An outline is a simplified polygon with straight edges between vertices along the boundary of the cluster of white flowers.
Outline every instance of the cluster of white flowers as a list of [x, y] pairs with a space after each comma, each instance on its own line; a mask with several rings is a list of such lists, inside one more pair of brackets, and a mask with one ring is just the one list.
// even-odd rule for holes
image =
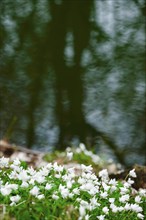
[[[74, 168], [68, 168], [67, 170], [61, 165], [49, 163], [47, 165], [36, 170], [32, 168], [25, 169], [21, 166], [21, 162], [17, 159], [10, 163], [8, 159], [4, 157], [0, 159], [0, 167], [2, 171], [5, 169], [5, 173], [0, 171], [0, 198], [2, 203], [7, 202], [6, 204], [14, 207], [24, 202], [29, 198], [36, 204], [36, 202], [45, 199], [49, 201], [53, 200], [52, 204], [55, 205], [55, 202], [62, 201], [66, 202], [71, 201], [79, 215], [78, 220], [98, 219], [103, 220], [108, 219], [108, 216], [112, 213], [121, 214], [126, 212], [130, 215], [134, 215], [136, 219], [144, 219], [142, 204], [146, 198], [146, 190], [142, 189], [135, 192], [135, 196], [131, 195], [133, 180], [130, 178], [136, 178], [135, 169], [129, 172], [128, 180], [123, 183], [117, 181], [109, 178], [107, 170], [100, 171], [98, 178], [92, 171], [92, 167], [90, 166], [81, 165], [81, 175], [77, 175]], [[82, 144], [79, 148], [85, 148]], [[69, 159], [73, 155], [68, 155]]]
[[84, 153], [85, 155], [90, 157], [93, 163], [95, 163], [97, 165], [104, 163], [103, 162], [101, 158], [96, 154], [95, 154], [91, 151], [87, 150], [86, 146], [82, 143], [80, 143], [78, 148], [75, 149], [75, 153], [81, 154], [79, 153]]

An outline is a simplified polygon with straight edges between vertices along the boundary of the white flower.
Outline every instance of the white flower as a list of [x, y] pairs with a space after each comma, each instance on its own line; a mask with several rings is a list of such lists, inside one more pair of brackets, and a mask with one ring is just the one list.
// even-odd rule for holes
[[36, 197], [40, 200], [44, 198], [45, 198], [44, 194], [41, 194]]
[[14, 196], [11, 196], [10, 199], [12, 202], [16, 203], [22, 198], [18, 195]]
[[54, 176], [59, 179], [61, 178], [61, 173], [57, 174], [54, 175]]
[[21, 187], [26, 188], [30, 185], [26, 182], [24, 180], [21, 185]]
[[86, 219], [84, 220], [89, 220], [90, 216], [88, 214], [84, 217]]
[[122, 194], [122, 195], [127, 193], [129, 189], [125, 187], [120, 187], [120, 192], [121, 190], [120, 194]]
[[102, 198], [107, 198], [108, 194], [107, 192], [101, 192], [100, 195]]
[[139, 219], [144, 219], [144, 215], [143, 215], [140, 213], [138, 213], [137, 216]]
[[0, 157], [0, 166], [1, 168], [8, 167], [9, 163], [9, 158], [5, 158], [4, 155], [1, 159]]
[[129, 200], [129, 194], [124, 194], [126, 195], [121, 196], [121, 198], [119, 198], [119, 201], [123, 203], [124, 203]]
[[146, 197], [146, 189], [144, 189], [140, 188], [139, 191], [140, 196]]
[[131, 204], [130, 207], [131, 205], [131, 210], [134, 210], [132, 211], [139, 213], [137, 212], [142, 212], [142, 209], [139, 205], [135, 204]]
[[47, 165], [45, 167], [50, 171], [53, 167], [52, 163], [47, 163]]
[[85, 172], [91, 172], [93, 168], [92, 167], [91, 165], [87, 166], [83, 164], [81, 164], [81, 169]]
[[66, 188], [62, 185], [60, 183], [59, 188], [59, 190], [63, 198], [67, 198], [65, 197], [69, 196], [69, 192], [68, 188]]
[[87, 150], [86, 149], [85, 145], [82, 143], [80, 143], [79, 148], [83, 151]]
[[131, 208], [130, 204], [128, 203], [126, 203], [124, 207], [125, 210], [130, 210]]
[[36, 172], [33, 167], [29, 167], [28, 170], [28, 172], [32, 177]]
[[33, 184], [35, 184], [35, 180], [32, 178], [31, 180], [30, 178], [29, 184], [35, 185]]
[[117, 188], [116, 186], [112, 185], [110, 191], [111, 193], [115, 191]]
[[18, 185], [16, 184], [8, 184], [7, 187], [13, 190], [17, 190], [18, 189]]
[[70, 189], [72, 188], [72, 183], [73, 182], [69, 181], [67, 183], [67, 188]]
[[77, 195], [81, 194], [80, 193], [80, 190], [78, 188], [74, 188], [72, 192]]
[[110, 185], [116, 186], [117, 185], [117, 181], [115, 179], [111, 179], [109, 182]]
[[127, 189], [131, 187], [131, 184], [127, 182], [124, 182], [123, 186], [124, 184], [124, 188], [128, 188]]
[[96, 219], [100, 220], [104, 220], [105, 219], [105, 215], [101, 215], [96, 217], [98, 218]]
[[87, 201], [83, 200], [81, 200], [80, 203], [81, 205], [87, 208], [89, 204], [88, 203]]
[[98, 180], [98, 179], [95, 174], [91, 173], [87, 173], [83, 172], [82, 175], [83, 178], [90, 180]]
[[18, 203], [21, 198], [19, 195], [15, 195], [17, 196], [11, 196], [10, 199], [12, 202], [11, 201], [10, 206], [12, 206], [16, 205], [17, 201]]
[[135, 202], [138, 203], [142, 202], [141, 201], [141, 197], [140, 196], [136, 196], [135, 198]]
[[134, 168], [133, 171], [132, 169], [129, 173], [129, 177], [130, 176], [134, 178], [138, 177], [137, 176]]
[[82, 150], [79, 148], [77, 148], [75, 152], [79, 154], [80, 154]]
[[[74, 178], [76, 177], [75, 167], [72, 168], [69, 168], [68, 170], [68, 174], [65, 174], [69, 177], [67, 178], [70, 182], [71, 180], [73, 184], [75, 182]], [[79, 168], [80, 170], [80, 165], [79, 164], [77, 165]], [[77, 166], [76, 169], [78, 169]], [[65, 175], [64, 174], [64, 176], [65, 176]]]
[[74, 194], [73, 193], [69, 193], [68, 197], [71, 198], [73, 198]]
[[67, 152], [67, 159], [70, 160], [73, 158], [73, 152]]
[[10, 179], [17, 179], [18, 174], [16, 170], [14, 170], [8, 175]]
[[54, 200], [58, 200], [59, 198], [60, 197], [56, 195], [54, 194], [53, 193], [52, 197]]
[[45, 165], [44, 168], [43, 166], [39, 172], [42, 176], [48, 176], [49, 172], [50, 174], [50, 170], [48, 170], [48, 169]]
[[85, 216], [86, 215], [86, 211], [85, 207], [81, 205], [79, 208], [79, 213], [81, 217]]
[[88, 192], [89, 194], [93, 196], [98, 192], [98, 188], [96, 187], [91, 188]]
[[129, 183], [131, 185], [135, 182], [130, 178], [129, 177], [127, 183]]
[[99, 177], [103, 178], [101, 179], [104, 180], [104, 182], [107, 182], [108, 178], [108, 173], [107, 169], [104, 169], [99, 172]]
[[116, 202], [115, 201], [115, 198], [109, 198], [109, 202], [112, 203]]
[[21, 163], [19, 159], [17, 158], [15, 159], [14, 159], [13, 163], [14, 165], [19, 166]]
[[28, 181], [30, 178], [30, 177], [27, 172], [26, 170], [22, 170], [18, 175], [17, 178], [20, 180], [24, 181]]
[[5, 196], [9, 195], [12, 191], [13, 190], [17, 190], [18, 189], [18, 185], [16, 184], [8, 184], [8, 181], [3, 187], [2, 185], [0, 191], [3, 196]]
[[108, 207], [105, 206], [102, 210], [106, 215], [109, 211]]
[[119, 207], [118, 208], [119, 213], [120, 212], [124, 210], [125, 209], [121, 206]]
[[15, 171], [19, 173], [23, 170], [23, 168], [17, 165], [13, 164], [10, 165], [11, 170], [12, 168], [14, 172]]
[[68, 168], [68, 173], [70, 174], [74, 174], [75, 172], [75, 167], [70, 167], [72, 168]]
[[96, 196], [92, 197], [90, 200], [90, 202], [93, 206], [97, 206], [98, 204], [97, 199], [94, 197]]
[[110, 206], [110, 208], [111, 208], [113, 213], [116, 213], [118, 211], [118, 207], [116, 206], [112, 203]]
[[109, 187], [106, 183], [102, 182], [102, 185], [105, 191], [108, 191], [110, 187], [110, 185]]
[[67, 152], [71, 151], [71, 147], [67, 147], [66, 149], [66, 153]]
[[41, 183], [45, 182], [45, 177], [40, 173], [42, 172], [37, 172], [33, 177], [33, 178], [36, 182]]
[[52, 185], [47, 183], [45, 187], [46, 190], [50, 190], [52, 187]]
[[86, 184], [80, 186], [80, 189], [83, 190], [88, 191], [93, 189], [94, 188], [94, 184], [89, 182], [88, 183], [84, 183]]
[[63, 166], [57, 164], [57, 163], [56, 161], [53, 165], [54, 170], [57, 172], [62, 172], [64, 168]]
[[79, 177], [78, 182], [79, 184], [83, 184], [87, 182], [86, 181], [84, 178]]
[[30, 194], [36, 196], [38, 196], [39, 192], [39, 188], [36, 186], [35, 186], [30, 190]]
[[0, 190], [1, 194], [4, 196], [5, 196], [9, 195], [12, 191], [12, 189], [4, 187], [3, 186]]

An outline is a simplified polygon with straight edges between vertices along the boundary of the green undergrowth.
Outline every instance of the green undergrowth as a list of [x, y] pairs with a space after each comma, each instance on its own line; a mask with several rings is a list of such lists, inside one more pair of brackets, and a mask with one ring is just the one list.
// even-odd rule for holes
[[[87, 166], [91, 165], [92, 166], [95, 173], [98, 174], [99, 171], [108, 164], [107, 162], [102, 159], [96, 154], [95, 155], [94, 150], [92, 151], [87, 150], [83, 144], [80, 144], [78, 148], [76, 147], [71, 147], [73, 148], [68, 147], [64, 152], [60, 151], [57, 151], [57, 150], [51, 153], [47, 153], [43, 158], [45, 161], [50, 162], [56, 161], [60, 164], [66, 164], [70, 163], [77, 164], [84, 164]], [[69, 153], [73, 153], [71, 158], [68, 157], [68, 154], [71, 154]]]

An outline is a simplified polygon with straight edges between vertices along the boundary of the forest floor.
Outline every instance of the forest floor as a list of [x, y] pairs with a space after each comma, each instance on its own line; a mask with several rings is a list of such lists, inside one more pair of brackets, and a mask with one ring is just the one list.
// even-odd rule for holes
[[[5, 157], [10, 158], [12, 161], [17, 158], [25, 162], [30, 166], [34, 167], [35, 168], [43, 166], [50, 162], [53, 163], [57, 162], [58, 164], [63, 165], [67, 168], [74, 167], [76, 168], [76, 172], [80, 172], [79, 164], [92, 165], [93, 169], [97, 175], [99, 171], [103, 169], [107, 169], [109, 174], [110, 178], [114, 178], [118, 180], [124, 180], [130, 170], [134, 168], [136, 173], [137, 177], [133, 186], [133, 188], [137, 189], [142, 188], [146, 189], [146, 166], [143, 166], [136, 164], [132, 167], [125, 169], [119, 164], [113, 163], [115, 162], [109, 159], [109, 161], [104, 161], [96, 155], [91, 152], [86, 150], [86, 151], [85, 155], [83, 150], [82, 152], [77, 151], [78, 148], [74, 149], [70, 149], [68, 148], [65, 152], [61, 152], [57, 151], [47, 153], [45, 152], [41, 152], [32, 150], [13, 144], [11, 144], [1, 139], [0, 144], [0, 157], [4, 156]], [[70, 155], [70, 152], [74, 152], [72, 158], [67, 158], [68, 152]]]

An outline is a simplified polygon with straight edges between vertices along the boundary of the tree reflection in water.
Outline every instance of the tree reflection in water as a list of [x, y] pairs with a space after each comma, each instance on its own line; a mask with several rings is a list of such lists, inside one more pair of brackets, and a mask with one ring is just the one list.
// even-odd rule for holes
[[[15, 142], [19, 140], [19, 136], [23, 135], [22, 139], [29, 148], [37, 144], [36, 130], [40, 121], [43, 121], [43, 115], [46, 122], [49, 121], [49, 113], [44, 116], [44, 107], [44, 102], [48, 103], [48, 112], [52, 107], [56, 118], [53, 123], [58, 125], [60, 131], [58, 141], [56, 135], [56, 147], [63, 150], [77, 135], [79, 142], [86, 142], [89, 146], [94, 145], [99, 136], [113, 150], [121, 163], [124, 163], [124, 153], [128, 154], [126, 149], [136, 151], [138, 145], [138, 152], [144, 153], [145, 137], [144, 109], [145, 104], [143, 83], [144, 79], [143, 69], [144, 65], [144, 52], [143, 48], [144, 42], [144, 11], [145, 5], [143, 1], [137, 1], [131, 0], [127, 2], [120, 0], [115, 1], [73, 0], [60, 0], [44, 1], [40, 0], [22, 1], [1, 0], [0, 4], [1, 12], [1, 39], [0, 43], [2, 56], [0, 65], [1, 71], [1, 77], [0, 86], [2, 91], [0, 100], [2, 108], [1, 115], [2, 121], [1, 125], [2, 137], [14, 115], [18, 117], [18, 122], [15, 129], [13, 138]], [[91, 124], [87, 118], [87, 112], [93, 112], [95, 116]], [[50, 85], [52, 86], [56, 98], [50, 93]], [[50, 95], [46, 95], [44, 91], [48, 91]], [[44, 129], [48, 129], [47, 124]], [[117, 145], [122, 147], [117, 149]], [[48, 86], [44, 83], [48, 82]]]

